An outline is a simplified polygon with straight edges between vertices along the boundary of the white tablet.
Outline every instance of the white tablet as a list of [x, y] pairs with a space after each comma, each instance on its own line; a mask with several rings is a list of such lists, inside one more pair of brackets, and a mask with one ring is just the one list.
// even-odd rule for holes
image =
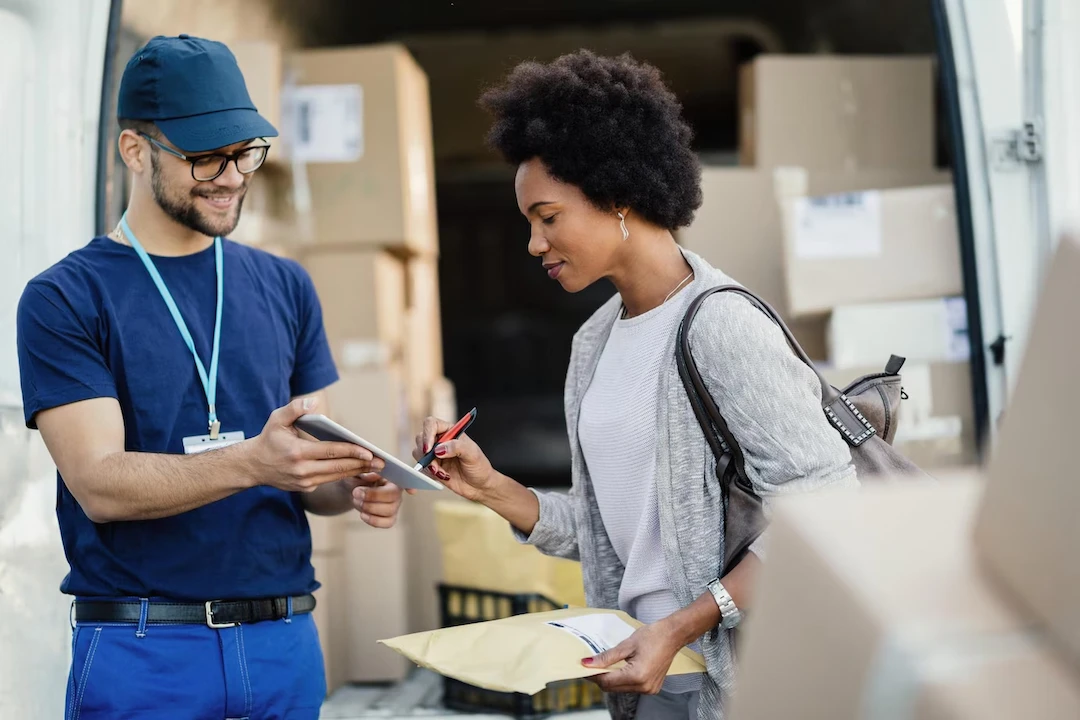
[[335, 441], [351, 443], [365, 448], [385, 462], [385, 467], [377, 474], [404, 489], [429, 490], [442, 490], [444, 485], [414, 469], [415, 463], [407, 464], [397, 458], [360, 437], [321, 414], [305, 414], [295, 421], [294, 426], [321, 441]]

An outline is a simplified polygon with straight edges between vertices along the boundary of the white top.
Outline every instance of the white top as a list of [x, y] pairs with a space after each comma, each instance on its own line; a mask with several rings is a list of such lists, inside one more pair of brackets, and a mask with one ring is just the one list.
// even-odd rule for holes
[[[681, 292], [667, 302], [640, 316], [616, 320], [582, 404], [577, 433], [606, 531], [625, 570], [619, 593], [619, 608], [646, 624], [661, 620], [680, 609], [670, 584], [661, 544], [659, 508], [656, 487], [658, 393], [660, 378], [668, 361], [668, 342], [673, 326], [679, 322], [692, 295]], [[701, 675], [668, 677], [663, 690], [670, 692], [690, 692], [700, 688]]]

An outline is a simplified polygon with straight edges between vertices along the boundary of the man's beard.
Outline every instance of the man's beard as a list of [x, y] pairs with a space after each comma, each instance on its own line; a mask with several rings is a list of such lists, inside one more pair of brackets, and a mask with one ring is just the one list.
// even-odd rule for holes
[[246, 185], [236, 192], [238, 196], [233, 215], [222, 219], [210, 218], [203, 214], [195, 204], [195, 195], [210, 196], [215, 193], [197, 193], [193, 191], [189, 197], [184, 199], [171, 196], [162, 179], [157, 157], [152, 156], [152, 190], [157, 204], [176, 222], [196, 232], [211, 237], [225, 237], [234, 231], [238, 225], [246, 192]]

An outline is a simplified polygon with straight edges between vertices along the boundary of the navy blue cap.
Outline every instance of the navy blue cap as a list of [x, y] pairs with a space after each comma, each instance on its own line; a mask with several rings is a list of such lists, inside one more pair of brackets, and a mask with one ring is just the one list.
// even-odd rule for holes
[[131, 58], [127, 65], [120, 85], [117, 114], [119, 118], [153, 122], [173, 145], [185, 152], [203, 152], [262, 137], [277, 137], [278, 131], [258, 113], [249, 95], [242, 73], [232, 52], [222, 43], [181, 34], [177, 37], [158, 36], [152, 39]]

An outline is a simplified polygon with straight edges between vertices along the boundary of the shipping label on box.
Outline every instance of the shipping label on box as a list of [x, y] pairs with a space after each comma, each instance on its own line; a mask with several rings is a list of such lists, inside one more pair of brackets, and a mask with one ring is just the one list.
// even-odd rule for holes
[[811, 198], [801, 198], [797, 201], [795, 211], [795, 252], [797, 257], [811, 259], [866, 257], [876, 257], [882, 254], [882, 225], [880, 192], [845, 193]]
[[290, 119], [289, 126], [293, 140], [293, 160], [302, 163], [346, 163], [359, 161], [364, 154], [363, 115], [363, 87], [357, 84], [337, 84], [333, 85], [300, 85], [289, 89], [287, 104]]

